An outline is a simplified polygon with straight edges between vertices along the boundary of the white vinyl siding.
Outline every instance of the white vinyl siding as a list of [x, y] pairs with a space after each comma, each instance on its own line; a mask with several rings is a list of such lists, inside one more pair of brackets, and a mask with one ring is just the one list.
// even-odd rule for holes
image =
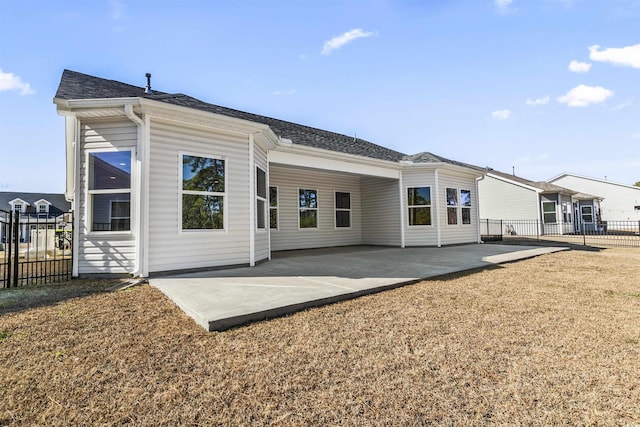
[[[88, 196], [88, 177], [87, 150], [111, 150], [115, 149], [130, 150], [135, 153], [137, 142], [137, 127], [130, 120], [126, 120], [94, 120], [81, 122], [80, 131], [80, 140], [81, 148], [80, 157], [78, 200], [76, 207], [76, 213], [79, 217], [78, 237], [78, 271], [79, 275], [100, 273], [109, 274], [125, 274], [133, 272], [136, 262], [136, 247], [133, 221], [131, 225], [131, 231], [123, 233], [90, 233], [91, 222], [88, 217], [91, 213]], [[131, 194], [131, 209], [133, 213], [136, 195], [132, 187]]]
[[[416, 169], [403, 171], [402, 205], [404, 210], [405, 246], [437, 246], [437, 231], [435, 226], [437, 221], [436, 210], [437, 196], [435, 190], [435, 177], [433, 169]], [[431, 192], [431, 226], [413, 226], [409, 225], [408, 211], [407, 188], [414, 188], [417, 187], [429, 187]], [[440, 214], [444, 219], [444, 212]]]
[[[441, 214], [440, 215], [441, 239], [441, 245], [447, 245], [467, 243], [476, 243], [478, 240], [478, 225], [476, 184], [475, 177], [461, 174], [456, 174], [440, 169], [438, 175]], [[458, 205], [455, 207], [457, 218], [457, 225], [447, 225], [447, 207], [453, 207], [446, 205], [446, 188], [457, 189], [457, 201]], [[469, 191], [470, 196], [471, 206], [462, 206], [463, 201], [460, 196], [462, 191]], [[466, 225], [463, 221], [462, 211], [467, 209], [470, 217], [470, 223]]]
[[[255, 197], [249, 191], [249, 168], [248, 137], [234, 134], [228, 134], [204, 128], [194, 128], [175, 122], [166, 122], [151, 118], [149, 188], [149, 211], [147, 216], [149, 223], [149, 272], [249, 264], [249, 197]], [[180, 229], [178, 205], [180, 152], [191, 152], [226, 159], [225, 166], [226, 195], [224, 201], [226, 205], [225, 232], [205, 232], [181, 233]]]
[[[348, 174], [327, 172], [275, 165], [271, 165], [269, 172], [270, 186], [278, 186], [278, 229], [271, 229], [271, 251], [339, 246], [362, 244], [360, 177]], [[299, 229], [299, 189], [306, 189], [317, 190], [318, 199], [317, 222], [318, 227], [309, 229]], [[351, 228], [347, 229], [334, 227], [334, 203], [333, 199], [335, 191], [351, 192]]]
[[399, 184], [398, 180], [381, 178], [366, 177], [362, 177], [361, 182], [362, 231], [362, 243], [370, 245], [380, 245], [401, 246], [400, 196]]
[[478, 181], [478, 186], [479, 196], [478, 200], [480, 207], [480, 218], [484, 219], [527, 220], [534, 220], [539, 219], [539, 197], [537, 192], [532, 189], [525, 188], [518, 185], [494, 178], [489, 176], [486, 176]]

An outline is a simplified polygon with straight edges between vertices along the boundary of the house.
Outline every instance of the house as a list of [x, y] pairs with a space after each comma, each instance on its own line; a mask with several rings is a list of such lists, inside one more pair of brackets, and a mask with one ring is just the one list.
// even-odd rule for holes
[[149, 74], [145, 88], [65, 70], [54, 100], [58, 113], [66, 119], [67, 195], [75, 210], [74, 275], [101, 273], [146, 276], [167, 271], [249, 265], [270, 259], [274, 251], [354, 245], [437, 246], [479, 242], [477, 178], [483, 175], [482, 169], [425, 152], [410, 156], [358, 138], [207, 103], [184, 94], [165, 93], [151, 89]]
[[[518, 234], [565, 234], [584, 231], [596, 231], [599, 223], [600, 197], [583, 193], [544, 181], [533, 181], [510, 174], [492, 170], [488, 170], [486, 175], [478, 181], [480, 218], [487, 219], [506, 220], [513, 229], [508, 231]], [[537, 229], [531, 230], [532, 221], [537, 221]]]
[[4, 243], [10, 233], [7, 229], [9, 225], [9, 212], [19, 212], [19, 241], [27, 243], [30, 239], [31, 231], [38, 229], [56, 229], [56, 224], [61, 221], [60, 216], [70, 211], [71, 205], [65, 198], [64, 194], [40, 193], [12, 192], [0, 192], [0, 226], [0, 242]]
[[604, 199], [601, 204], [601, 211], [602, 220], [608, 222], [611, 228], [616, 226], [611, 222], [633, 221], [637, 223], [640, 219], [640, 187], [622, 184], [605, 180], [587, 177], [570, 173], [563, 173], [550, 179], [549, 182], [559, 185], [565, 186], [579, 191], [601, 195]]

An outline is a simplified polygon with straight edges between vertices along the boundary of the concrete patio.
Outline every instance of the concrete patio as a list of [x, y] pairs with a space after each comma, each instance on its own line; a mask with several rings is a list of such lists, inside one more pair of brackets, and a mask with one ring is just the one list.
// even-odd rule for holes
[[567, 248], [480, 244], [434, 248], [397, 248], [362, 246], [281, 252], [274, 253], [271, 261], [262, 263], [255, 267], [248, 267], [155, 277], [149, 279], [150, 284], [158, 288], [199, 324], [209, 331], [220, 331], [254, 321], [285, 315], [308, 308], [332, 303], [413, 283], [425, 279], [453, 273], [479, 269], [568, 249]]

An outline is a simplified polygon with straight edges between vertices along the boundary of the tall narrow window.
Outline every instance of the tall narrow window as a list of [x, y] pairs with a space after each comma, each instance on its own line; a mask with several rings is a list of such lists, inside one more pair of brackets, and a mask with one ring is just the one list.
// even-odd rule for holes
[[193, 230], [224, 229], [224, 203], [226, 195], [226, 187], [225, 178], [226, 172], [224, 159], [183, 154], [181, 158], [182, 163], [181, 172], [181, 222], [182, 230]]
[[555, 223], [557, 222], [556, 211], [556, 202], [542, 202], [543, 214], [543, 222], [546, 223]]
[[256, 210], [257, 208], [256, 217], [256, 227], [259, 229], [266, 229], [266, 205], [267, 189], [266, 174], [263, 170], [256, 166]]
[[347, 228], [351, 227], [351, 212], [350, 193], [346, 192], [335, 192], [335, 226], [338, 228]]
[[273, 187], [269, 187], [269, 217], [270, 225], [269, 225], [271, 229], [278, 229], [278, 187]]
[[105, 231], [130, 231], [130, 225], [131, 209], [130, 205], [131, 187], [131, 163], [132, 153], [129, 149], [124, 151], [88, 152], [88, 186], [91, 226], [91, 230], [96, 232]]
[[299, 228], [318, 228], [318, 211], [317, 190], [299, 189]]
[[572, 222], [571, 218], [571, 214], [572, 206], [570, 202], [563, 202], [562, 205], [563, 222], [566, 223], [570, 223]]
[[450, 225], [454, 225], [458, 224], [458, 193], [457, 189], [453, 188], [446, 188], [446, 193], [447, 215], [447, 223]]
[[471, 192], [468, 190], [460, 190], [460, 199], [462, 219], [462, 224], [465, 225], [471, 224]]
[[431, 225], [431, 206], [430, 187], [409, 187], [407, 190], [408, 216], [408, 222], [410, 226], [423, 225]]

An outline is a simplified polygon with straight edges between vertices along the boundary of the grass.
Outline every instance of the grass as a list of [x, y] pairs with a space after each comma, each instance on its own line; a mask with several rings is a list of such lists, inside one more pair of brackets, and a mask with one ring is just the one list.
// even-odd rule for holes
[[637, 249], [610, 249], [599, 252], [570, 251], [547, 255], [448, 280], [433, 280], [220, 333], [206, 333], [155, 289], [144, 285], [125, 292], [103, 292], [49, 299], [47, 303], [17, 308], [5, 303], [0, 323], [1, 391], [0, 424], [24, 425], [255, 425], [382, 425], [507, 425], [632, 425], [640, 422], [640, 297], [640, 254]]

